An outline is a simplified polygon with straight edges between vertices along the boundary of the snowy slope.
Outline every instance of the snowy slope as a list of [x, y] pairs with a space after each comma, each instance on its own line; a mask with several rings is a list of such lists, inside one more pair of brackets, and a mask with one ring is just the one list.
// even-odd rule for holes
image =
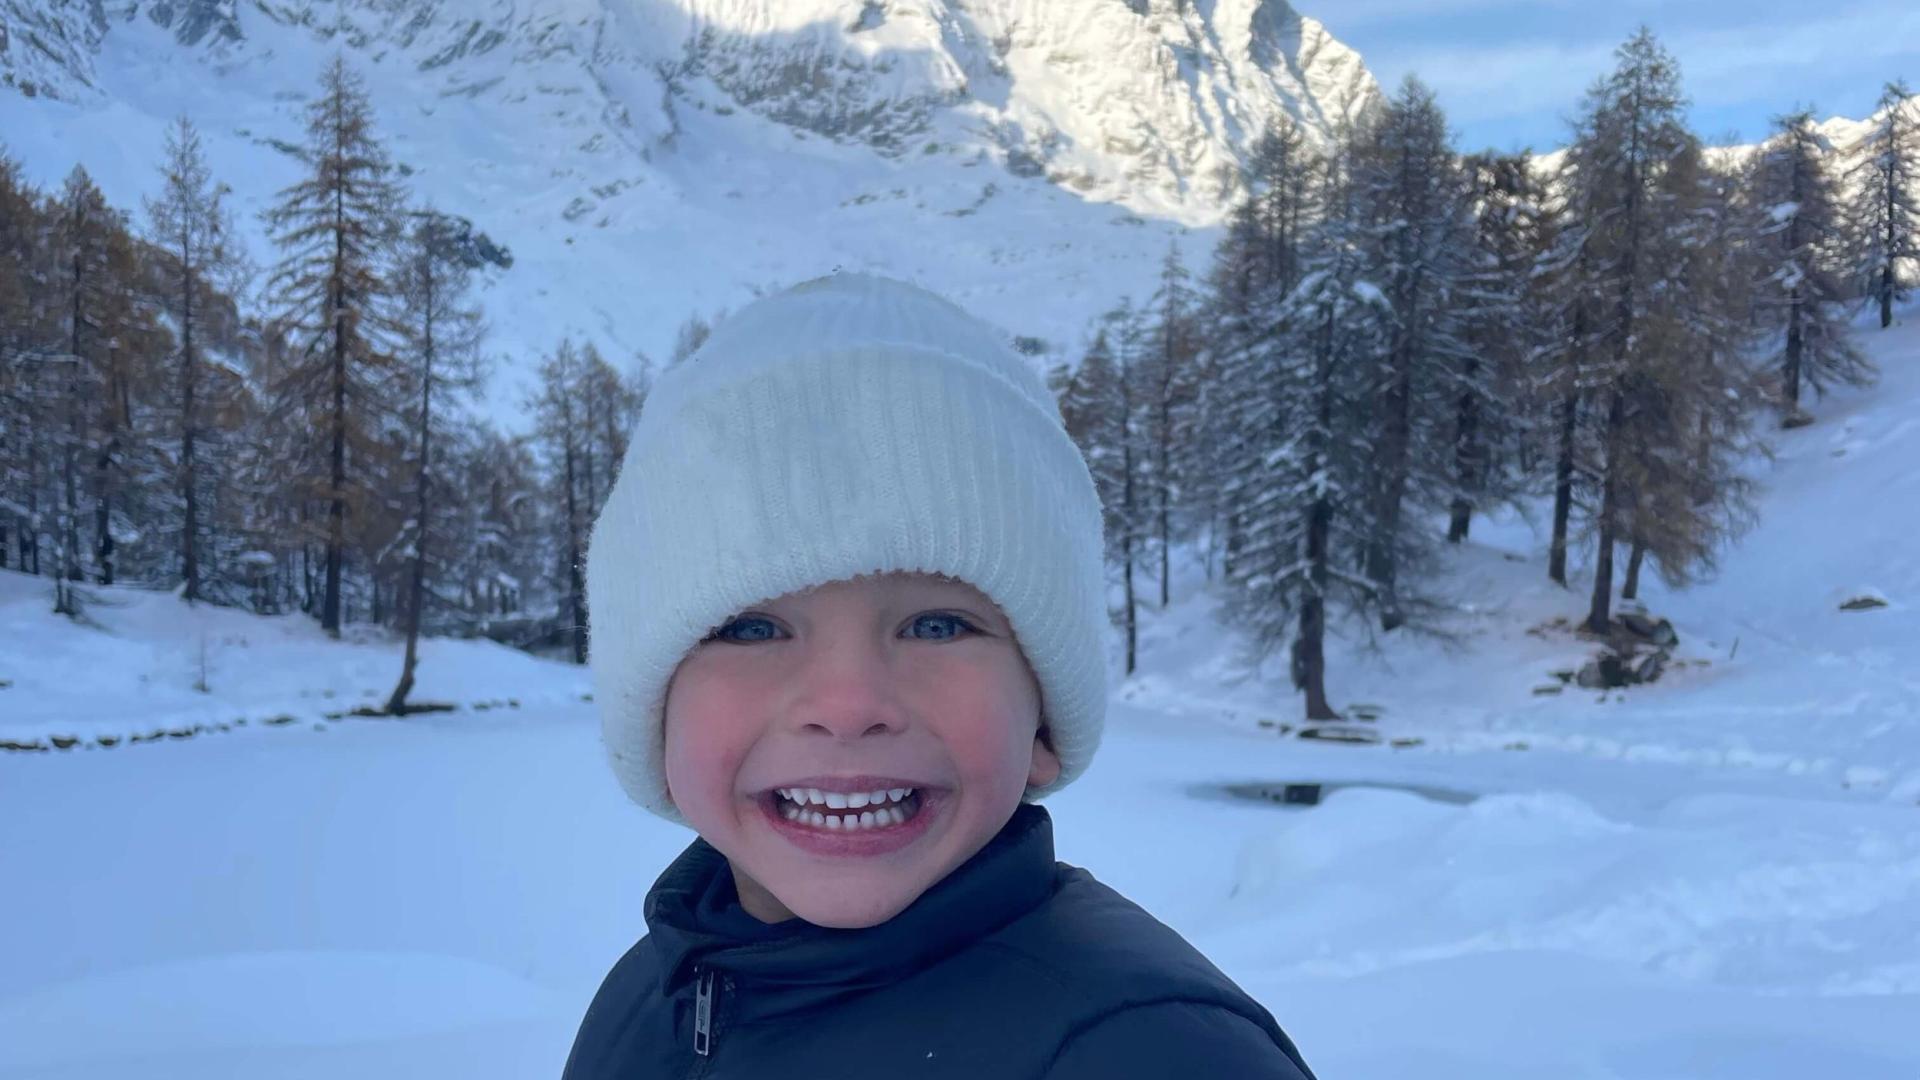
[[511, 373], [491, 399], [491, 412], [510, 430], [523, 427], [520, 404], [536, 354], [565, 333], [590, 336], [622, 364], [638, 350], [663, 360], [680, 321], [838, 267], [879, 270], [918, 281], [1049, 347], [1052, 360], [1075, 358], [1087, 320], [1125, 292], [1143, 298], [1167, 243], [1179, 236], [1196, 264], [1211, 240], [1185, 231], [1220, 220], [1238, 156], [1268, 118], [1288, 112], [1317, 133], [1379, 99], [1360, 58], [1279, 0], [1219, 0], [1207, 4], [908, 0], [861, 4], [756, 0], [275, 0], [0, 2], [0, 137], [43, 187], [83, 162], [117, 206], [132, 208], [155, 189], [165, 122], [184, 112], [202, 125], [217, 176], [231, 183], [258, 262], [271, 261], [257, 215], [299, 171], [288, 150], [302, 141], [301, 105], [336, 51], [365, 75], [384, 131], [416, 192], [510, 248], [514, 264], [485, 274], [488, 313]]
[[[1274, 1010], [1322, 1076], [1382, 1080], [1406, 1077], [1910, 1080], [1920, 1073], [1920, 644], [1913, 461], [1920, 461], [1920, 311], [1890, 332], [1859, 331], [1886, 375], [1881, 386], [1816, 403], [1814, 426], [1782, 434], [1757, 529], [1727, 557], [1719, 580], [1683, 593], [1649, 588], [1648, 608], [1675, 619], [1689, 664], [1626, 694], [1532, 692], [1588, 647], [1543, 625], [1581, 612], [1585, 592], [1545, 586], [1539, 537], [1520, 520], [1478, 525], [1446, 576], [1467, 612], [1450, 646], [1400, 639], [1369, 656], [1350, 626], [1329, 661], [1335, 703], [1374, 706], [1380, 731], [1404, 745], [1336, 746], [1280, 736], [1299, 708], [1280, 671], [1248, 672], [1197, 564], [1180, 562], [1173, 606], [1145, 612], [1141, 672], [1114, 687], [1108, 741], [1088, 776], [1051, 800], [1062, 857], [1092, 870], [1183, 932]], [[605, 768], [579, 671], [471, 643], [432, 642], [421, 672], [427, 697], [470, 703], [512, 693], [524, 704], [392, 720], [326, 719], [330, 703], [385, 691], [399, 657], [393, 643], [327, 644], [288, 621], [218, 613], [209, 624], [230, 641], [212, 679], [219, 709], [256, 694], [300, 720], [142, 744], [1, 755], [0, 1078], [552, 1076], [599, 976], [642, 930], [640, 898], [688, 835], [626, 805]], [[93, 631], [45, 615], [44, 585], [0, 578], [0, 738], [138, 729], [141, 715], [184, 715], [183, 614], [171, 598], [111, 590]], [[1231, 795], [1233, 785], [1326, 784], [1320, 805], [1290, 808]], [[1887, 607], [1841, 613], [1840, 600], [1871, 589]]]

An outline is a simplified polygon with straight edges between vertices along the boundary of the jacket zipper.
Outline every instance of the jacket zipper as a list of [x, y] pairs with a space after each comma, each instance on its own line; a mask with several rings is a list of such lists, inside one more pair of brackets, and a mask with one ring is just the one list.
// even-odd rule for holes
[[709, 1057], [712, 1051], [715, 971], [706, 968], [698, 973], [694, 1026], [693, 1044], [695, 1053], [701, 1057]]

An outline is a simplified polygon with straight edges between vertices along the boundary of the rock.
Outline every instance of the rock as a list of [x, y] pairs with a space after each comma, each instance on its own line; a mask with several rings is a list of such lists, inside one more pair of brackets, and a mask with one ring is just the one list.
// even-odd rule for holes
[[1635, 637], [1658, 646], [1670, 648], [1678, 644], [1678, 636], [1669, 620], [1662, 618], [1655, 619], [1643, 613], [1628, 612], [1621, 615], [1619, 619], [1620, 625]]
[[1664, 649], [1657, 649], [1644, 653], [1606, 651], [1583, 666], [1576, 677], [1576, 684], [1583, 688], [1607, 690], [1648, 683], [1657, 680], [1669, 659], [1669, 653]]
[[1839, 605], [1841, 611], [1859, 611], [1887, 607], [1889, 603], [1884, 598], [1874, 595], [1864, 594], [1850, 598]]
[[1664, 670], [1667, 654], [1659, 651], [1653, 651], [1639, 658], [1631, 667], [1632, 682], [1642, 684], [1652, 683], [1658, 679]]
[[1298, 738], [1320, 741], [1326, 741], [1360, 745], [1375, 745], [1381, 741], [1380, 736], [1373, 731], [1352, 725], [1334, 724], [1322, 724], [1303, 728], [1299, 733]]

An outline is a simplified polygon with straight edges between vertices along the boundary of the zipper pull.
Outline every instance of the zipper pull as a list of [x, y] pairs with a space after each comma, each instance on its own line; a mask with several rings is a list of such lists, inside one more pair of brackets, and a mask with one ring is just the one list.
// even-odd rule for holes
[[694, 1049], [696, 1054], [703, 1057], [711, 1055], [714, 972], [711, 968], [700, 972], [698, 976], [694, 1025]]

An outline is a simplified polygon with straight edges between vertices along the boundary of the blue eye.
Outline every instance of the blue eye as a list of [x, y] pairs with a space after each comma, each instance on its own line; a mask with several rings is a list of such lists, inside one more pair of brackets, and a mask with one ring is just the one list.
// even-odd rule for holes
[[[977, 633], [978, 629], [966, 620], [956, 615], [941, 613], [928, 613], [916, 617], [912, 625], [913, 630], [918, 630], [921, 626], [929, 624], [940, 625], [950, 624], [971, 633]], [[960, 634], [957, 628], [953, 633], [937, 637], [932, 640], [950, 640]]]
[[[780, 631], [772, 621], [764, 617], [748, 615], [732, 619], [713, 630], [705, 640], [739, 644], [764, 642], [778, 639]], [[971, 622], [957, 615], [934, 612], [916, 616], [909, 628], [909, 634], [919, 640], [947, 641], [968, 634], [981, 633]], [[940, 627], [929, 635], [921, 633], [922, 628], [929, 626]]]
[[[754, 616], [744, 616], [729, 621], [714, 630], [707, 640], [721, 640], [736, 643], [773, 640], [772, 632], [777, 631], [772, 622], [764, 617]], [[741, 627], [752, 628], [764, 628], [771, 632], [766, 635], [751, 633], [745, 636], [732, 636], [727, 632]]]

